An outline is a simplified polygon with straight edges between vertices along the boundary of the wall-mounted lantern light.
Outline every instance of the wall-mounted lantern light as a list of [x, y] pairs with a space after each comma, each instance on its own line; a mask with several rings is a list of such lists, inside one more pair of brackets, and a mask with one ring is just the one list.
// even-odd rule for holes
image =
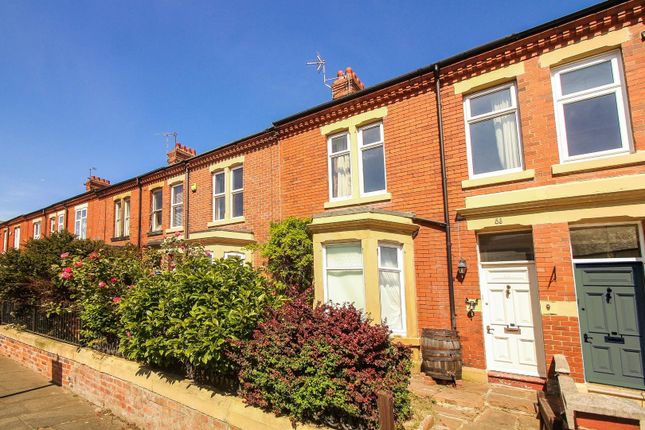
[[462, 258], [460, 258], [457, 268], [457, 275], [458, 279], [463, 280], [465, 277], [468, 268], [466, 260]]

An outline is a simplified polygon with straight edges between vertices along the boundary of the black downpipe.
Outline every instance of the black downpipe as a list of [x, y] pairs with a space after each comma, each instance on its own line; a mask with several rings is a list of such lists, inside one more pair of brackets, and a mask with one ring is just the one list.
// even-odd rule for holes
[[137, 248], [141, 248], [141, 238], [142, 234], [141, 230], [142, 226], [142, 189], [141, 178], [137, 176], [138, 196], [138, 217], [137, 240]]
[[439, 138], [440, 156], [442, 183], [446, 245], [447, 259], [447, 269], [449, 293], [449, 299], [451, 323], [451, 330], [457, 330], [454, 290], [453, 269], [450, 220], [450, 215], [448, 203], [448, 190], [445, 155], [444, 134], [443, 129], [441, 95], [439, 66], [435, 63], [434, 70], [438, 129]]

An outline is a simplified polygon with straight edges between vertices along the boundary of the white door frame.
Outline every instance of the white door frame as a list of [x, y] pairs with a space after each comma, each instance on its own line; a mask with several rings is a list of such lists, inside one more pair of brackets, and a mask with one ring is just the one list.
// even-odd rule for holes
[[[488, 370], [533, 376], [545, 377], [546, 373], [545, 355], [538, 286], [535, 262], [526, 260], [522, 261], [484, 262], [479, 261], [479, 273], [480, 293], [483, 301], [482, 312], [482, 331], [484, 339], [484, 347], [486, 358], [486, 365]], [[529, 288], [531, 295], [531, 301], [536, 358], [537, 365], [536, 372], [520, 372], [515, 369], [499, 369], [491, 367], [492, 359], [492, 350], [486, 328], [490, 323], [489, 319], [488, 296], [488, 292], [484, 275], [484, 270], [493, 267], [506, 267], [510, 268], [517, 267], [527, 267], [529, 274]]]

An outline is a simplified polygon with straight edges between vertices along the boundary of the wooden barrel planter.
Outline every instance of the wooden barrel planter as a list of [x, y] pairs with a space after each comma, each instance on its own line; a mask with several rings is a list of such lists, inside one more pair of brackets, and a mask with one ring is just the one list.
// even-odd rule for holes
[[423, 329], [421, 340], [422, 364], [422, 371], [436, 380], [450, 381], [454, 381], [462, 378], [462, 357], [460, 340], [456, 331], [444, 329]]

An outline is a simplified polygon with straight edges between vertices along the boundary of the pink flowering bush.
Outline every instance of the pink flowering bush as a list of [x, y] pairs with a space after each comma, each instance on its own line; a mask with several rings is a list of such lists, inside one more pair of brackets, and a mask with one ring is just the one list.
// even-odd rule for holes
[[130, 287], [138, 282], [144, 274], [144, 268], [141, 258], [134, 250], [123, 249], [118, 252], [95, 251], [85, 256], [78, 256], [68, 253], [63, 253], [57, 267], [59, 271], [58, 281], [61, 287], [69, 290], [81, 320], [81, 342], [99, 348], [106, 345], [115, 345], [118, 340], [119, 325], [119, 308], [122, 297], [130, 291]]

